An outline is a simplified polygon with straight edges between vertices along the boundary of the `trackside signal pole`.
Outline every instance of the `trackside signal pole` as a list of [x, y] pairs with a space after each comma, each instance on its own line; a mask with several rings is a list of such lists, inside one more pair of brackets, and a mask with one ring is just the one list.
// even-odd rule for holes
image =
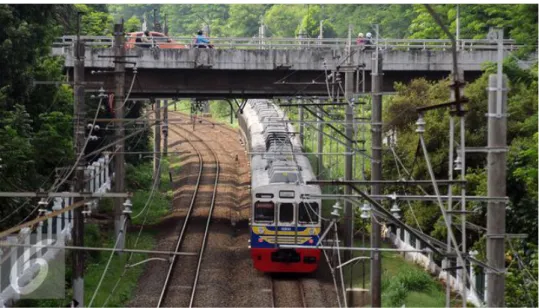
[[[122, 22], [114, 25], [114, 35], [115, 87], [115, 97], [114, 107], [116, 118], [122, 120], [124, 116], [125, 68], [125, 52], [124, 43], [123, 20]], [[115, 153], [115, 162], [114, 166], [115, 170], [115, 192], [124, 192], [125, 188], [125, 168], [124, 147], [125, 143], [124, 138], [125, 134], [125, 130], [123, 121], [118, 121], [115, 136], [118, 143], [116, 147], [117, 153]], [[114, 203], [115, 235], [123, 237], [118, 242], [118, 248], [124, 249], [125, 238], [121, 235], [122, 225], [122, 215], [124, 198], [115, 198]]]
[[[74, 50], [75, 55], [74, 72], [74, 114], [75, 120], [74, 131], [75, 157], [79, 159], [76, 167], [75, 176], [75, 192], [83, 192], [84, 188], [84, 174], [85, 160], [84, 155], [85, 131], [85, 115], [86, 111], [84, 93], [85, 95], [84, 76], [84, 44], [80, 39], [80, 12], [77, 17], [77, 38]], [[72, 277], [73, 299], [77, 302], [80, 307], [84, 307], [84, 251], [76, 249], [73, 253], [72, 269], [73, 273]], [[79, 207], [74, 210], [72, 236], [73, 234], [73, 245], [80, 247], [84, 246], [84, 221], [82, 211], [82, 207]], [[84, 199], [81, 197], [73, 199], [75, 203], [80, 202]]]
[[[379, 31], [379, 26], [376, 24], [376, 42], [375, 51], [373, 54], [371, 75], [372, 77], [372, 111], [371, 120], [372, 144], [371, 181], [382, 180], [382, 97], [381, 92], [382, 80], [382, 58], [379, 53], [378, 45]], [[372, 250], [371, 255], [371, 307], [381, 307], [381, 252]], [[372, 214], [371, 223], [371, 248], [380, 248], [381, 227]], [[371, 195], [377, 195], [381, 194], [381, 185], [377, 184], [372, 184]]]

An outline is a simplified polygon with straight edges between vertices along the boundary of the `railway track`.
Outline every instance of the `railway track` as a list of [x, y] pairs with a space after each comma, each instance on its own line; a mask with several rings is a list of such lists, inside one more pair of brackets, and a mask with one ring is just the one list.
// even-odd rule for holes
[[[210, 175], [214, 172], [213, 189], [209, 209], [206, 219], [205, 226], [199, 246], [199, 252], [195, 270], [192, 274], [190, 287], [189, 302], [189, 307], [192, 307], [196, 294], [198, 281], [210, 224], [215, 203], [219, 179], [220, 165], [218, 157], [211, 147], [210, 147], [200, 138], [188, 130], [180, 127], [169, 127], [169, 131], [185, 139], [192, 147], [195, 151], [198, 157], [200, 166], [196, 184], [193, 193], [184, 222], [178, 236], [174, 250], [176, 252], [181, 251], [185, 243], [197, 241], [197, 232], [195, 224], [192, 220], [192, 213], [199, 202], [199, 193], [203, 178], [204, 171], [207, 170]], [[191, 278], [176, 274], [178, 270], [177, 266], [178, 258], [175, 254], [170, 263], [162, 288], [157, 305], [157, 307], [161, 307], [168, 303], [171, 306], [178, 306], [178, 303], [171, 303], [171, 287], [175, 283], [188, 281]], [[202, 144], [213, 157], [213, 162], [208, 162], [199, 148]], [[181, 280], [180, 278], [175, 279], [175, 276], [181, 276]], [[193, 230], [189, 230], [191, 226]], [[188, 232], [194, 230], [196, 232]]]
[[271, 307], [307, 307], [304, 288], [301, 279], [297, 278], [291, 279], [278, 279], [270, 276], [271, 284]]

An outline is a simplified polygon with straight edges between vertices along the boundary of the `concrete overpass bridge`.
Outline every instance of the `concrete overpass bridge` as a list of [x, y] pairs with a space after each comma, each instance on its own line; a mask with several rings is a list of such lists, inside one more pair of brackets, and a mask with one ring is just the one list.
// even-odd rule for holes
[[[136, 79], [131, 92], [131, 98], [167, 98], [174, 97], [239, 98], [307, 95], [316, 96], [327, 96], [333, 80], [327, 77], [334, 71], [355, 70], [356, 84], [362, 89], [361, 81], [365, 79], [365, 89], [369, 93], [371, 85], [370, 71], [373, 64], [372, 59], [373, 48], [354, 45], [348, 46], [346, 39], [258, 39], [226, 38], [212, 39], [215, 49], [191, 48], [192, 38], [173, 38], [173, 43], [186, 47], [179, 49], [166, 49], [168, 42], [158, 43], [162, 48], [143, 48], [131, 45], [126, 51], [126, 87], [130, 85], [136, 65]], [[393, 91], [394, 82], [408, 82], [412, 79], [422, 77], [432, 80], [439, 80], [448, 76], [452, 68], [451, 44], [449, 40], [397, 40], [385, 39], [378, 42], [383, 61], [384, 82], [382, 91]], [[86, 42], [85, 55], [85, 81], [89, 81], [87, 89], [97, 89], [101, 86], [95, 82], [102, 82], [105, 89], [114, 89], [114, 74], [108, 73], [114, 69], [115, 56], [111, 37], [81, 37]], [[484, 40], [460, 40], [458, 46], [458, 63], [467, 81], [471, 81], [480, 76], [483, 63], [497, 60], [498, 53], [496, 41]], [[74, 59], [73, 54], [74, 37], [62, 37], [53, 46], [53, 55], [65, 55], [65, 65], [72, 79]], [[507, 57], [518, 48], [512, 40], [504, 40], [503, 45], [503, 56]], [[529, 67], [537, 58], [536, 53], [529, 60], [518, 62], [523, 67]]]

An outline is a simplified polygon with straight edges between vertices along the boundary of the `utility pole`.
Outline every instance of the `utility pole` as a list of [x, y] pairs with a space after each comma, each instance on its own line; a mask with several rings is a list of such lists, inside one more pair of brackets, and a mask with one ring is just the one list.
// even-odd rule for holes
[[163, 156], [167, 158], [168, 152], [168, 101], [164, 99], [163, 104], [164, 102], [163, 117], [163, 131], [162, 129], [163, 137]]
[[[354, 133], [353, 129], [354, 113], [353, 99], [354, 83], [354, 70], [351, 64], [351, 43], [352, 25], [349, 25], [348, 34], [348, 45], [347, 64], [345, 74], [344, 96], [347, 103], [345, 111], [345, 118], [346, 152], [348, 153], [345, 157], [345, 170], [344, 177], [345, 181], [349, 181], [353, 180], [353, 145]], [[353, 247], [354, 223], [354, 217], [353, 204], [347, 200], [344, 203], [344, 216], [345, 221], [344, 242], [344, 247]], [[352, 258], [352, 250], [344, 250], [344, 263]], [[353, 291], [351, 287], [347, 295], [347, 302], [350, 304], [354, 302], [353, 295]], [[352, 192], [351, 186], [345, 186], [345, 194], [349, 196]], [[351, 286], [353, 278], [351, 274], [349, 278], [350, 279], [349, 283]]]
[[[119, 23], [114, 25], [114, 43], [115, 65], [115, 89], [114, 106], [116, 118], [122, 120], [124, 117], [125, 73], [125, 65], [124, 61], [125, 55], [124, 41], [123, 20]], [[125, 130], [123, 121], [118, 121], [115, 136], [118, 143], [116, 147], [117, 151], [115, 155], [116, 160], [114, 165], [115, 171], [115, 176], [114, 180], [115, 192], [125, 192], [125, 162], [124, 153], [125, 143], [124, 138], [125, 134]], [[114, 201], [115, 236], [123, 236], [118, 242], [118, 248], [124, 248], [125, 242], [125, 238], [121, 233], [122, 227], [122, 217], [124, 198], [115, 198]]]
[[[487, 194], [488, 197], [506, 197], [506, 162], [507, 140], [507, 80], [503, 77], [503, 84], [498, 83], [498, 79], [496, 75], [489, 75], [488, 116], [488, 148], [487, 167], [488, 165]], [[505, 276], [505, 249], [504, 245], [505, 235], [505, 219], [506, 213], [505, 206], [505, 202], [488, 202], [487, 213], [487, 259], [488, 265], [498, 271], [487, 270], [487, 307], [504, 307]], [[503, 90], [501, 104], [497, 101], [497, 92]]]
[[[84, 44], [80, 39], [80, 11], [77, 17], [77, 38], [74, 51], [75, 55], [74, 72], [74, 112], [75, 122], [74, 129], [75, 157], [80, 158], [76, 166], [75, 179], [75, 190], [82, 193], [85, 187], [84, 182], [85, 179], [84, 174], [85, 161], [84, 157], [85, 129], [85, 122], [86, 112], [85, 103], [84, 70]], [[73, 298], [82, 308], [84, 305], [84, 251], [80, 250], [73, 250], [73, 257], [72, 268], [73, 274], [72, 278]], [[82, 212], [82, 207], [79, 207], [74, 210], [72, 236], [73, 234], [73, 245], [82, 247], [84, 244], [84, 220]], [[84, 198], [74, 198], [74, 203], [81, 202]]]
[[304, 141], [304, 109], [302, 105], [301, 104], [298, 106], [298, 110], [299, 124], [299, 131], [300, 141], [302, 145], [303, 148], [305, 148]]
[[[373, 53], [371, 77], [372, 75], [372, 111], [371, 120], [372, 142], [372, 154], [371, 181], [382, 180], [382, 100], [381, 89], [383, 80], [382, 67], [382, 58], [379, 53], [378, 45], [379, 31], [379, 25], [376, 25], [376, 37], [375, 52]], [[381, 307], [381, 253], [378, 251], [371, 251], [371, 307]], [[380, 224], [375, 220], [373, 212], [371, 220], [371, 248], [380, 248], [381, 232]], [[376, 195], [381, 194], [381, 186], [378, 184], [373, 184], [371, 190], [371, 194]]]
[[[317, 171], [319, 180], [320, 179], [322, 178], [323, 166], [323, 154], [322, 156], [323, 150], [324, 137], [323, 132], [323, 117], [322, 106], [318, 106], [317, 111], [317, 137], [318, 141], [317, 144], [318, 160], [318, 164]], [[318, 103], [320, 103], [320, 100], [318, 100]]]
[[152, 100], [156, 103], [154, 110], [155, 116], [154, 137], [154, 179], [156, 182], [156, 187], [159, 187], [160, 175], [159, 171], [160, 163], [161, 141], [161, 130], [160, 107], [160, 100], [154, 100]]

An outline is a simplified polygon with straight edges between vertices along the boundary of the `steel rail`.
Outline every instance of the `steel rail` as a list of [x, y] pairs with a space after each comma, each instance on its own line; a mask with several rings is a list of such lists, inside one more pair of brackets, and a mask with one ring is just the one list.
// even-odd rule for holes
[[[270, 289], [271, 295], [271, 307], [274, 308], [278, 306], [276, 306], [277, 300], [277, 295], [275, 291], [275, 287], [276, 281], [277, 280], [272, 277], [270, 277], [271, 285]], [[296, 283], [298, 287], [298, 290], [300, 294], [301, 307], [307, 307], [307, 304], [304, 290], [303, 285], [301, 281], [301, 279], [295, 279]]]
[[307, 304], [304, 290], [303, 286], [302, 281], [303, 280], [299, 279], [297, 281], [300, 294], [301, 302], [302, 300], [302, 305], [303, 307], [307, 307]]
[[[189, 307], [193, 306], [194, 299], [196, 294], [196, 290], [202, 262], [208, 236], [210, 224], [215, 204], [216, 197], [219, 178], [220, 168], [220, 163], [218, 157], [212, 148], [198, 136], [196, 136], [210, 151], [213, 155], [215, 159], [215, 170], [216, 176], [215, 174], [214, 188], [212, 198], [204, 232], [202, 244], [199, 256], [195, 275], [195, 279], [193, 283]], [[195, 135], [193, 133], [191, 136]]]
[[270, 283], [271, 301], [271, 307], [274, 308], [276, 307], [276, 297], [274, 284], [275, 284], [274, 280], [271, 276], [270, 279]]
[[[199, 171], [196, 184], [190, 203], [189, 208], [187, 213], [175, 247], [174, 252], [178, 252], [179, 249], [183, 241], [185, 233], [194, 205], [199, 188], [202, 175], [203, 166], [203, 162], [202, 157], [200, 153], [193, 144], [188, 141], [197, 153], [199, 160]], [[177, 260], [175, 255], [172, 257], [162, 290], [156, 307], [161, 307], [167, 291], [172, 271]], [[169, 130], [175, 133], [176, 131], [169, 127]]]
[[[211, 201], [202, 242], [200, 252], [199, 250], [197, 265], [190, 298], [189, 307], [192, 307], [196, 293], [197, 285], [206, 244], [209, 232], [209, 228], [215, 203], [219, 178], [220, 168], [220, 163], [218, 157], [211, 147], [199, 137], [186, 129], [179, 127], [178, 128], [190, 134], [190, 136], [195, 136], [201, 144], [204, 144], [210, 151], [214, 157], [215, 161], [215, 176], [214, 187]], [[177, 260], [174, 259], [169, 268], [158, 305], [159, 308], [165, 299], [171, 276]], [[201, 162], [201, 166], [205, 165], [200, 150], [195, 147], [193, 141], [187, 138], [184, 139], [194, 148]], [[182, 227], [181, 240], [183, 243], [184, 233], [188, 223], [187, 217], [183, 226]], [[190, 215], [196, 199], [196, 195], [194, 193], [190, 206], [188, 215]], [[178, 135], [183, 135], [177, 130], [169, 127], [169, 130]], [[175, 252], [180, 248], [182, 243], [179, 240]], [[198, 192], [200, 177], [198, 178], [196, 190]], [[201, 177], [203, 166], [200, 170], [199, 175]]]

